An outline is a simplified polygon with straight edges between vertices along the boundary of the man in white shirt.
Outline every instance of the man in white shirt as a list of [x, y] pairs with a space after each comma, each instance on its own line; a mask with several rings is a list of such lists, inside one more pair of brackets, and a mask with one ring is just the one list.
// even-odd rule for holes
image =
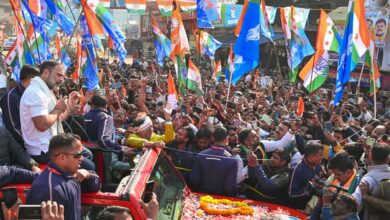
[[369, 159], [371, 157], [372, 165], [367, 167], [367, 174], [362, 177], [360, 184], [352, 195], [355, 197], [360, 207], [360, 208], [364, 208], [363, 213], [362, 211], [363, 219], [381, 219], [381, 213], [376, 212], [372, 210], [368, 206], [363, 204], [361, 189], [361, 185], [365, 185], [365, 188], [367, 188], [368, 195], [379, 198], [380, 192], [380, 182], [385, 179], [390, 179], [390, 168], [388, 165], [390, 161], [390, 146], [386, 144], [375, 144], [372, 148], [370, 152]]
[[78, 107], [77, 103], [80, 95], [76, 92], [69, 93], [69, 101], [67, 97], [63, 97], [57, 100], [56, 96], [53, 94], [52, 90], [58, 87], [64, 80], [66, 76], [64, 68], [62, 64], [53, 60], [49, 60], [42, 63], [40, 67], [40, 75], [32, 79], [30, 85], [25, 91], [21, 99], [20, 108], [21, 128], [27, 152], [38, 162], [43, 163], [48, 162], [48, 147], [51, 137], [63, 132], [61, 121], [65, 120], [69, 115], [73, 111]]
[[[287, 122], [281, 122], [276, 129], [275, 134], [275, 140], [262, 140], [261, 143], [263, 144], [265, 152], [273, 152], [274, 150], [279, 148], [284, 149], [290, 147], [291, 147], [292, 142], [296, 141], [295, 140], [295, 136], [290, 128], [291, 128], [291, 125]], [[295, 167], [295, 166], [299, 161], [302, 157], [302, 156], [298, 151], [294, 153], [293, 154], [291, 160], [291, 167]]]

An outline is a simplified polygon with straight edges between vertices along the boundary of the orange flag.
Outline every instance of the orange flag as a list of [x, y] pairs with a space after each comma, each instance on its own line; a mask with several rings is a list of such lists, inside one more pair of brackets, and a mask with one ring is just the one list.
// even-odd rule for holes
[[128, 96], [126, 88], [124, 85], [123, 86], [122, 84], [121, 91], [124, 97], [127, 97]]
[[79, 79], [81, 74], [82, 58], [82, 53], [81, 38], [79, 34], [77, 37], [77, 46], [76, 63], [76, 67], [74, 73], [72, 75], [72, 81], [77, 84], [79, 83]]
[[86, 101], [84, 93], [82, 89], [81, 88], [79, 92], [80, 96], [80, 105], [83, 106], [86, 104]]
[[235, 30], [235, 35], [238, 37], [241, 30], [242, 23], [244, 19], [247, 9], [249, 2], [248, 0], [244, 0], [244, 3], [242, 11]]
[[178, 98], [176, 90], [174, 81], [170, 71], [169, 70], [168, 77], [168, 106], [173, 109], [175, 109], [177, 108]]
[[299, 97], [297, 110], [296, 114], [297, 112], [297, 116], [301, 117], [303, 115], [304, 109], [304, 102], [302, 97]]

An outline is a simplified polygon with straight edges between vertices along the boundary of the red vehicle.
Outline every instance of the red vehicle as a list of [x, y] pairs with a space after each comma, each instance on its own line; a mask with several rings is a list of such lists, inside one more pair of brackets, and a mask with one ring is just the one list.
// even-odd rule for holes
[[[300, 212], [286, 207], [249, 200], [218, 196], [213, 196], [216, 200], [210, 201], [210, 196], [192, 192], [187, 185], [165, 153], [160, 149], [151, 149], [146, 151], [140, 158], [139, 162], [130, 175], [122, 179], [115, 192], [82, 193], [83, 214], [91, 219], [104, 207], [113, 205], [118, 206], [127, 207], [130, 211], [134, 219], [147, 219], [139, 204], [139, 200], [142, 198], [146, 184], [150, 181], [154, 181], [153, 191], [157, 194], [159, 205], [158, 219], [242, 219], [306, 219], [306, 216]], [[25, 201], [26, 193], [31, 186], [27, 184], [7, 185], [7, 187], [17, 186], [18, 197]], [[225, 209], [230, 211], [220, 215], [208, 214], [205, 208], [209, 205], [211, 210], [213, 208], [220, 211]], [[232, 213], [244, 206], [253, 211], [252, 214], [247, 215], [233, 214]], [[203, 200], [203, 210], [200, 206], [200, 200]], [[220, 209], [215, 201], [219, 201], [221, 205]]]

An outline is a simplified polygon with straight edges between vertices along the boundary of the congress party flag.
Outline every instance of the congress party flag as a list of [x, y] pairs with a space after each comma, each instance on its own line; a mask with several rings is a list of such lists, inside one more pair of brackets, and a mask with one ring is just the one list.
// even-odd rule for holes
[[169, 71], [168, 76], [168, 106], [172, 109], [176, 109], [178, 106], [178, 96], [176, 90], [174, 81], [172, 76], [171, 71]]
[[158, 7], [160, 11], [162, 16], [166, 16], [170, 17], [172, 15], [173, 7], [173, 1], [171, 0], [156, 0], [157, 4]]
[[311, 58], [306, 64], [301, 71], [300, 70], [299, 76], [303, 81], [303, 85], [306, 89], [307, 91], [311, 92], [316, 90], [322, 86], [325, 82], [326, 81], [329, 70], [328, 59], [329, 61], [329, 55], [328, 51], [322, 50], [318, 50]]
[[173, 11], [171, 19], [171, 59], [174, 60], [176, 59], [176, 55], [180, 55], [182, 59], [183, 58], [184, 58], [186, 53], [190, 51], [190, 48], [188, 40], [184, 26], [181, 18], [180, 13], [178, 8], [177, 8]]
[[189, 59], [188, 63], [188, 67], [187, 84], [187, 88], [200, 94], [202, 94], [204, 93], [202, 89], [202, 82], [200, 72], [199, 70], [191, 60], [192, 59]]
[[146, 13], [146, 5], [147, 1], [145, 0], [125, 0], [125, 4], [127, 9], [129, 13], [141, 15], [145, 15]]
[[220, 78], [222, 71], [222, 69], [221, 60], [214, 62], [215, 63], [214, 66], [214, 71], [212, 77], [216, 82], [218, 82]]
[[230, 83], [231, 75], [234, 71], [234, 64], [233, 51], [232, 46], [230, 46], [230, 50], [229, 55], [227, 62], [227, 67], [225, 69], [225, 82], [226, 80], [229, 84]]
[[193, 11], [195, 11], [197, 8], [197, 0], [177, 0], [177, 3], [180, 8], [182, 11], [187, 13]]
[[109, 8], [110, 6], [110, 4], [111, 0], [99, 0], [101, 5], [104, 7]]

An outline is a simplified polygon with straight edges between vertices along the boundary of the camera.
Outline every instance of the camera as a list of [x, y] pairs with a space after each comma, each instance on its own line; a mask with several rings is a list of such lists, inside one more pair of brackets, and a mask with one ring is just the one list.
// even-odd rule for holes
[[326, 181], [318, 179], [319, 178], [315, 178], [311, 181], [308, 181], [308, 183], [305, 187], [305, 192], [307, 196], [315, 196], [322, 197], [323, 195], [323, 188], [326, 187], [331, 187], [336, 188], [336, 192], [334, 192], [333, 198], [336, 198], [337, 194], [341, 191], [348, 193], [348, 189], [338, 186], [331, 184], [327, 184]]

